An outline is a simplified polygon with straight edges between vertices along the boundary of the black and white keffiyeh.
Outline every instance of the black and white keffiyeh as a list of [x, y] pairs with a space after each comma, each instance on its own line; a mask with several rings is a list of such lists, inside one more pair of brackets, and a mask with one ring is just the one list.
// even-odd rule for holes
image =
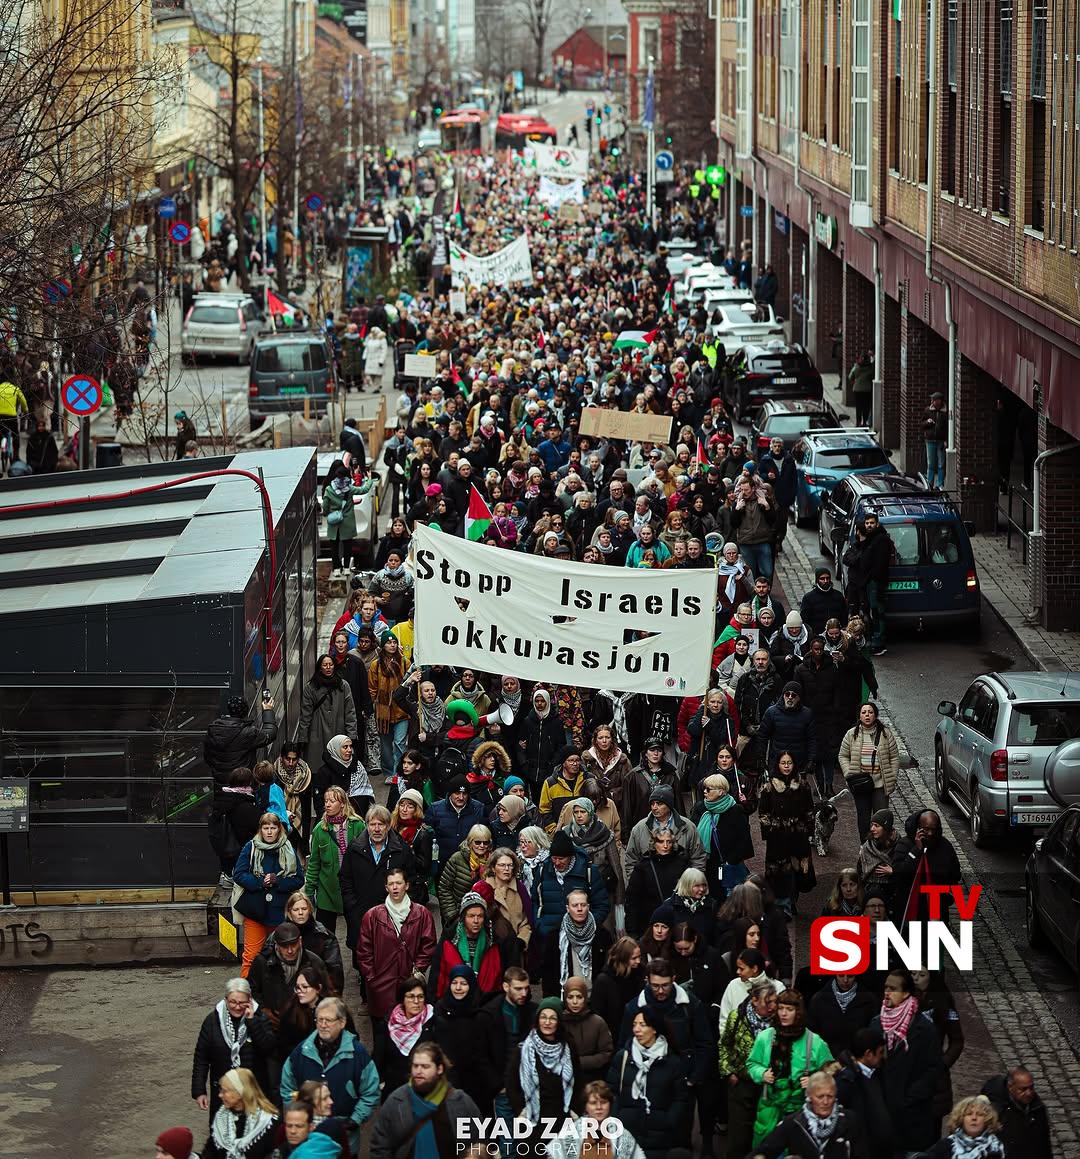
[[252, 1145], [272, 1127], [275, 1121], [274, 1116], [260, 1107], [245, 1115], [244, 1131], [243, 1135], [237, 1134], [240, 1114], [229, 1110], [223, 1106], [215, 1114], [212, 1130], [212, 1135], [215, 1143], [227, 1159], [244, 1159]]
[[[596, 935], [597, 926], [594, 915], [589, 913], [584, 923], [579, 925], [573, 921], [569, 913], [563, 915], [559, 933], [559, 949], [560, 987], [573, 975], [578, 974], [592, 982], [592, 945]], [[574, 969], [574, 955], [579, 964], [579, 969]]]
[[[231, 1068], [237, 1068], [243, 1065], [240, 1053], [248, 1038], [248, 1026], [245, 1018], [240, 1018], [235, 1025], [226, 1002], [223, 998], [215, 1007], [218, 1018], [220, 1032], [230, 1052]], [[258, 1004], [252, 997], [251, 1004], [253, 1013], [258, 1010]]]
[[525, 1101], [523, 1116], [532, 1123], [539, 1122], [539, 1067], [541, 1066], [561, 1079], [563, 1090], [563, 1112], [569, 1112], [573, 1095], [574, 1083], [574, 1072], [570, 1045], [566, 1042], [548, 1042], [533, 1028], [522, 1042], [519, 1078]]

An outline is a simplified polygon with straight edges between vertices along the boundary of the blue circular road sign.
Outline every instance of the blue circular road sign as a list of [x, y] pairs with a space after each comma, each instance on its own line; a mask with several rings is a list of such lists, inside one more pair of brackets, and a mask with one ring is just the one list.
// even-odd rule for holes
[[78, 417], [86, 417], [98, 410], [102, 404], [102, 390], [97, 380], [89, 375], [72, 375], [63, 384], [61, 396], [63, 406], [68, 412]]
[[673, 153], [667, 150], [661, 150], [655, 154], [655, 168], [665, 171], [673, 170], [674, 162], [674, 158]]
[[173, 242], [179, 245], [187, 244], [191, 237], [192, 233], [191, 227], [187, 222], [181, 221], [176, 221], [169, 230], [169, 236]]
[[324, 199], [319, 193], [310, 192], [305, 199], [305, 206], [311, 212], [317, 212], [324, 206]]

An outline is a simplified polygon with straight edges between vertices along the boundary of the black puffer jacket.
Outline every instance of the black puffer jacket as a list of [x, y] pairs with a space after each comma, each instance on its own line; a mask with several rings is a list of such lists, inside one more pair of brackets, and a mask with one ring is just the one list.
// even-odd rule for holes
[[[195, 1099], [202, 1095], [209, 1095], [211, 1122], [220, 1104], [218, 1089], [220, 1078], [233, 1067], [230, 1050], [221, 1031], [219, 1016], [216, 1007], [203, 1019], [194, 1052], [191, 1082], [191, 1097]], [[260, 1008], [248, 1022], [246, 1039], [240, 1050], [240, 1065], [251, 1070], [264, 1090], [269, 1089], [270, 1072], [268, 1064], [275, 1051], [276, 1041], [274, 1030], [265, 1012]]]
[[836, 618], [842, 623], [846, 621], [847, 605], [843, 594], [835, 585], [823, 590], [817, 584], [802, 597], [799, 610], [804, 623], [812, 637], [824, 633], [826, 622], [831, 618]]
[[781, 702], [773, 705], [765, 712], [760, 728], [760, 736], [767, 746], [769, 767], [774, 767], [779, 755], [785, 751], [790, 751], [800, 771], [805, 769], [817, 758], [817, 736], [813, 711], [801, 704], [793, 710], [786, 709]]
[[682, 850], [674, 849], [671, 853], [661, 856], [653, 851], [648, 852], [635, 866], [626, 889], [625, 916], [627, 933], [636, 938], [641, 937], [649, 923], [652, 915], [659, 906], [673, 894], [680, 877], [690, 863]]
[[782, 688], [781, 678], [771, 661], [765, 673], [759, 673], [752, 668], [742, 675], [737, 683], [734, 697], [742, 734], [752, 736], [756, 733], [766, 710], [779, 699]]
[[802, 686], [802, 705], [813, 712], [814, 727], [817, 743], [822, 749], [835, 755], [849, 726], [845, 715], [839, 707], [841, 694], [842, 678], [838, 664], [826, 654], [819, 666], [812, 656], [796, 668], [793, 679]]
[[229, 775], [236, 767], [251, 767], [256, 763], [258, 750], [272, 743], [277, 735], [277, 723], [273, 709], [262, 709], [262, 726], [249, 719], [230, 716], [221, 716], [212, 721], [208, 727], [204, 741], [204, 760], [214, 776], [215, 786], [220, 790], [226, 783]]

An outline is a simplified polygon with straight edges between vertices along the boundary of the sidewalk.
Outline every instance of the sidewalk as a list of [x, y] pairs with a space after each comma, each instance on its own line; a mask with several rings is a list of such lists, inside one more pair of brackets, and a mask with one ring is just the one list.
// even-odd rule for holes
[[[1049, 631], [1026, 619], [1031, 606], [1030, 587], [1021, 551], [1018, 547], [1009, 548], [1003, 535], [976, 534], [971, 540], [983, 594], [993, 611], [1013, 636], [1035, 669], [1054, 671], [1080, 671], [1080, 634], [1067, 631]], [[823, 377], [825, 398], [840, 412], [852, 413], [855, 408], [844, 403], [838, 374], [826, 372]]]

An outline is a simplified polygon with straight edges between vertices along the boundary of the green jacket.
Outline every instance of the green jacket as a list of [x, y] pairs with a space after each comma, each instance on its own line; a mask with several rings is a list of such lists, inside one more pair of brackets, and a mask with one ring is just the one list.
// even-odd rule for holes
[[[337, 913], [344, 913], [339, 880], [340, 857], [338, 844], [323, 820], [319, 820], [313, 828], [311, 835], [311, 849], [305, 875], [305, 892], [317, 907]], [[365, 830], [365, 823], [358, 818], [346, 823], [347, 846]]]
[[322, 509], [324, 516], [328, 516], [331, 511], [341, 511], [344, 517], [340, 523], [327, 525], [327, 538], [331, 540], [338, 539], [345, 541], [355, 539], [357, 532], [353, 496], [356, 490], [351, 484], [348, 493], [340, 494], [330, 483], [323, 490]]
[[[792, 1044], [790, 1074], [776, 1077], [775, 1082], [763, 1088], [754, 1125], [753, 1144], [755, 1148], [764, 1137], [772, 1131], [784, 1117], [800, 1109], [806, 1099], [799, 1081], [802, 1075], [814, 1073], [833, 1059], [825, 1040], [808, 1030]], [[757, 1035], [747, 1061], [747, 1074], [756, 1083], [762, 1083], [765, 1072], [768, 1068], [776, 1031], [770, 1027]]]
[[439, 878], [436, 891], [444, 929], [457, 920], [461, 901], [477, 877], [470, 868], [470, 854], [467, 838], [447, 860]]
[[719, 1070], [721, 1077], [733, 1074], [741, 1078], [748, 1078], [747, 1061], [756, 1040], [741, 1005], [729, 1013], [721, 1033], [719, 1045]]

